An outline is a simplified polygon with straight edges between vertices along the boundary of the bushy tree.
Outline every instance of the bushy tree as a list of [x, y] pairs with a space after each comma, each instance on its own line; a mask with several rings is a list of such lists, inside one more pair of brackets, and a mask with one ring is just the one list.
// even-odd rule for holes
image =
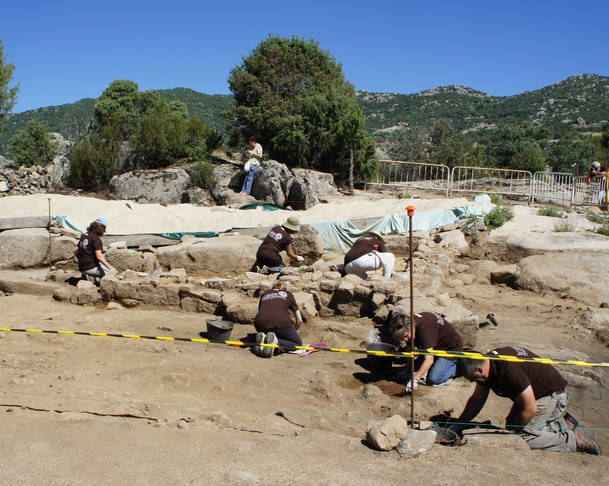
[[153, 108], [160, 100], [160, 95], [155, 92], [140, 93], [138, 84], [131, 80], [117, 80], [112, 82], [97, 99], [94, 105], [95, 120], [97, 125], [100, 129], [107, 126], [112, 125], [119, 127], [120, 137], [126, 140], [136, 131], [142, 116], [142, 111], [146, 111]]
[[561, 138], [548, 149], [549, 151], [548, 163], [554, 171], [563, 172], [572, 172], [572, 167], [575, 162], [582, 168], [588, 167], [590, 163], [598, 158], [598, 154], [597, 149], [588, 137], [580, 138], [577, 135], [570, 133]]
[[232, 70], [228, 82], [235, 99], [235, 106], [231, 114], [233, 141], [237, 132], [243, 141], [248, 134], [254, 134], [269, 155], [291, 166], [312, 167], [322, 170], [346, 173], [352, 149], [357, 172], [361, 171], [372, 143], [363, 126], [363, 119], [352, 85], [346, 81], [341, 66], [327, 51], [323, 51], [315, 41], [308, 41], [295, 37], [288, 39], [271, 36], [261, 42], [243, 62]]
[[497, 128], [491, 132], [490, 139], [486, 151], [488, 159], [488, 166], [495, 167], [513, 169], [528, 170], [532, 172], [543, 171], [545, 167], [545, 155], [538, 142], [544, 139], [545, 135], [536, 128], [529, 125], [513, 126], [508, 126], [510, 125]]
[[26, 128], [18, 131], [11, 139], [12, 151], [15, 162], [19, 165], [28, 167], [34, 165], [40, 165], [44, 166], [52, 161], [57, 152], [57, 145], [51, 141], [46, 125], [35, 119], [29, 122]]
[[12, 87], [9, 87], [15, 66], [11, 63], [6, 63], [4, 56], [4, 49], [1, 39], [0, 41], [0, 133], [2, 130], [2, 121], [11, 111], [16, 100], [19, 86], [18, 84]]
[[451, 121], [447, 119], [438, 119], [430, 135], [431, 153], [431, 160], [436, 163], [444, 164], [452, 168], [458, 165], [463, 165], [465, 154], [465, 147], [462, 136], [456, 131]]

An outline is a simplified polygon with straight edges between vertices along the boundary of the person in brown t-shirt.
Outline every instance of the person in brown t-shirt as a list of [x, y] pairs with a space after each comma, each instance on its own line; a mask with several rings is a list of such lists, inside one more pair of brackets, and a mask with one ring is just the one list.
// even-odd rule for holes
[[[414, 315], [415, 327], [415, 348], [419, 349], [451, 351], [463, 351], [463, 346], [462, 338], [450, 323], [441, 315], [429, 312], [422, 312]], [[414, 388], [416, 389], [419, 381], [425, 376], [427, 385], [436, 386], [440, 385], [455, 377], [457, 371], [456, 358], [444, 358], [427, 355], [417, 359], [415, 363], [416, 369], [414, 376]], [[410, 319], [408, 315], [402, 315], [401, 319], [397, 316], [392, 316], [390, 327], [392, 335], [396, 341], [406, 344], [411, 341], [410, 328]], [[408, 393], [412, 392], [410, 377], [410, 367], [408, 366], [397, 377], [408, 378], [404, 391]]]
[[[600, 455], [600, 449], [594, 440], [579, 426], [579, 421], [566, 411], [567, 399], [566, 388], [567, 382], [553, 366], [544, 363], [520, 362], [486, 359], [488, 360], [461, 359], [463, 373], [469, 380], [477, 383], [474, 391], [457, 421], [450, 429], [460, 434], [466, 428], [464, 424], [475, 418], [482, 409], [491, 389], [498, 395], [513, 400], [513, 405], [506, 419], [506, 429], [520, 435], [532, 449], [540, 449], [567, 452], [580, 451]], [[495, 349], [485, 355], [490, 357], [511, 356], [526, 358], [538, 358], [536, 354], [525, 348], [518, 346], [509, 346]]]
[[103, 255], [103, 243], [101, 239], [106, 230], [107, 224], [105, 218], [98, 218], [89, 225], [87, 233], [83, 234], [80, 239], [74, 252], [78, 262], [78, 267], [83, 279], [87, 279], [98, 285], [102, 277], [108, 272], [114, 269], [106, 260]]
[[367, 272], [372, 270], [383, 269], [383, 276], [388, 277], [392, 276], [395, 263], [395, 256], [391, 253], [386, 251], [385, 242], [380, 234], [372, 231], [365, 233], [355, 241], [352, 247], [345, 256], [344, 261], [344, 272], [347, 274], [354, 274], [359, 276], [363, 279], [367, 279]]
[[263, 267], [272, 268], [280, 268], [285, 266], [281, 257], [280, 252], [285, 250], [288, 256], [294, 260], [301, 262], [305, 259], [295, 253], [292, 246], [293, 240], [291, 235], [297, 232], [300, 228], [300, 224], [297, 217], [290, 217], [280, 226], [273, 227], [269, 232], [258, 249], [255, 262], [252, 271], [260, 271]]
[[[285, 350], [278, 348], [259, 346], [263, 343], [272, 344], [278, 344], [282, 346], [302, 346], [302, 340], [296, 330], [302, 325], [302, 317], [292, 292], [284, 290], [282, 282], [277, 282], [272, 288], [264, 292], [260, 298], [258, 311], [254, 323], [257, 333], [254, 351], [258, 356], [270, 358], [274, 354], [281, 354]], [[289, 311], [293, 311], [296, 321], [296, 325], [293, 324]]]

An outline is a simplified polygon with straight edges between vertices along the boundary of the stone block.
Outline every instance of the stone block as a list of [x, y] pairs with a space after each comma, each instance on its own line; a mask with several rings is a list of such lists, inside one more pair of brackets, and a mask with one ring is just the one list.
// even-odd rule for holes
[[394, 449], [407, 435], [409, 431], [408, 424], [400, 415], [395, 415], [382, 421], [373, 422], [368, 425], [366, 436], [366, 440], [369, 445], [377, 450], [386, 451]]
[[236, 323], [249, 324], [253, 324], [258, 310], [258, 302], [252, 302], [242, 301], [240, 302], [234, 303], [227, 307], [225, 313], [226, 319]]
[[397, 445], [397, 450], [400, 454], [412, 457], [418, 457], [420, 454], [433, 448], [437, 433], [433, 430], [423, 430], [409, 429], [404, 439]]

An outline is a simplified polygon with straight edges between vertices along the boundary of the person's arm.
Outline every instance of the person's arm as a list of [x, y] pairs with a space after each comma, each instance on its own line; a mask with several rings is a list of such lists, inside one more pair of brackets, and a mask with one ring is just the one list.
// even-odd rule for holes
[[304, 260], [304, 258], [296, 254], [293, 250], [293, 248], [292, 243], [290, 243], [286, 245], [286, 253], [291, 259], [296, 260], [300, 262]]
[[295, 314], [296, 322], [295, 328], [298, 330], [301, 326], [303, 322], [302, 317], [300, 310], [296, 310], [294, 314]]
[[529, 385], [515, 400], [510, 412], [506, 418], [506, 429], [516, 432], [520, 431], [533, 417], [537, 413], [538, 408], [535, 396], [532, 387]]
[[109, 264], [105, 259], [101, 250], [95, 250], [95, 256], [98, 262], [102, 264], [109, 269], [113, 269], [112, 265]]
[[480, 384], [476, 384], [476, 387], [473, 393], [468, 400], [463, 411], [457, 420], [460, 423], [469, 422], [475, 418], [482, 409], [489, 395], [490, 388]]
[[433, 364], [434, 362], [434, 357], [430, 355], [425, 355], [424, 360], [422, 364], [419, 369], [415, 372], [414, 377], [417, 380], [426, 375], [429, 370]]

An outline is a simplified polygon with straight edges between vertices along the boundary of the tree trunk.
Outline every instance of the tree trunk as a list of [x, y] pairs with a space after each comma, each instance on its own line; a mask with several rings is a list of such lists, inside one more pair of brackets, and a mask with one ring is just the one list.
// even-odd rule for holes
[[351, 145], [350, 148], [350, 154], [349, 175], [348, 183], [349, 187], [349, 192], [352, 196], [354, 193], [354, 160], [353, 145]]

